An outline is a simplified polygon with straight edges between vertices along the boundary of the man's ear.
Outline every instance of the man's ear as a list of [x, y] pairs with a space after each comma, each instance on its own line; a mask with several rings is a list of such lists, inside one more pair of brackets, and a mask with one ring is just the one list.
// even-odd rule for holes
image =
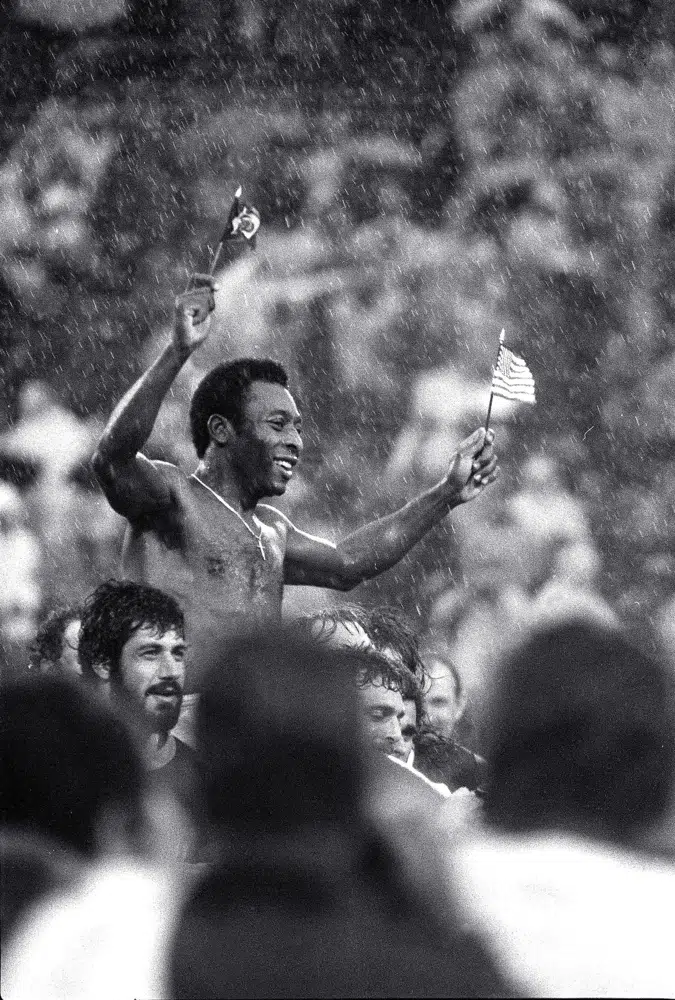
[[235, 429], [230, 420], [219, 414], [213, 414], [208, 418], [207, 425], [210, 438], [217, 444], [221, 446], [229, 444], [233, 440], [236, 435]]
[[94, 672], [101, 681], [108, 682], [110, 679], [110, 665], [106, 663], [93, 662], [92, 667]]

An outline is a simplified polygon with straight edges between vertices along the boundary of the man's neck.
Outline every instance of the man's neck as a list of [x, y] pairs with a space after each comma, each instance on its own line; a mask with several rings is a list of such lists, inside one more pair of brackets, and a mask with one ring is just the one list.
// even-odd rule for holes
[[194, 474], [204, 483], [241, 514], [255, 510], [259, 497], [249, 495], [242, 484], [240, 478], [229, 463], [217, 463], [210, 456], [205, 456], [200, 462]]
[[146, 744], [145, 750], [146, 764], [150, 770], [155, 770], [165, 766], [173, 759], [176, 751], [176, 739], [169, 733], [152, 733]]

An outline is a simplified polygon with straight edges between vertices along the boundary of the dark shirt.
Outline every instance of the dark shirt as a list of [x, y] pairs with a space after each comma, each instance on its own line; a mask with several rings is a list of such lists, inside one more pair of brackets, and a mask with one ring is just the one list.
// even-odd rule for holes
[[174, 737], [176, 746], [174, 755], [168, 763], [149, 772], [150, 788], [159, 791], [169, 791], [176, 799], [194, 826], [194, 835], [192, 843], [184, 860], [192, 862], [199, 862], [204, 860], [205, 845], [203, 832], [206, 828], [204, 812], [204, 770], [196, 752], [182, 741]]
[[150, 772], [151, 785], [155, 787], [169, 788], [174, 794], [185, 809], [192, 815], [200, 808], [203, 794], [203, 769], [195, 751], [179, 739], [175, 737], [175, 752], [171, 760], [165, 765]]
[[450, 739], [440, 737], [432, 733], [422, 733], [415, 745], [415, 767], [432, 781], [445, 783], [451, 792], [463, 787], [471, 791], [482, 792], [485, 786], [486, 776], [486, 762], [470, 750]]

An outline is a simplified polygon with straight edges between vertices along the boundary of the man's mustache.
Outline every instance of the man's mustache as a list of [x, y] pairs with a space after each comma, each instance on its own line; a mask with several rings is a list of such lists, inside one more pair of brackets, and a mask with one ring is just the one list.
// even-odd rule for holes
[[172, 680], [169, 680], [153, 685], [146, 690], [146, 695], [173, 696], [182, 696], [183, 690], [178, 681]]

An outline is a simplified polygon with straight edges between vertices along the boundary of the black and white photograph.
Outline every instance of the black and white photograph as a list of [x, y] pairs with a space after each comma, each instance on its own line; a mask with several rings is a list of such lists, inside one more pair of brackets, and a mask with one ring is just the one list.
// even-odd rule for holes
[[0, 0], [0, 992], [4, 1000], [224, 1000], [280, 998], [675, 998], [671, 908], [675, 892], [675, 5], [667, 0]]

